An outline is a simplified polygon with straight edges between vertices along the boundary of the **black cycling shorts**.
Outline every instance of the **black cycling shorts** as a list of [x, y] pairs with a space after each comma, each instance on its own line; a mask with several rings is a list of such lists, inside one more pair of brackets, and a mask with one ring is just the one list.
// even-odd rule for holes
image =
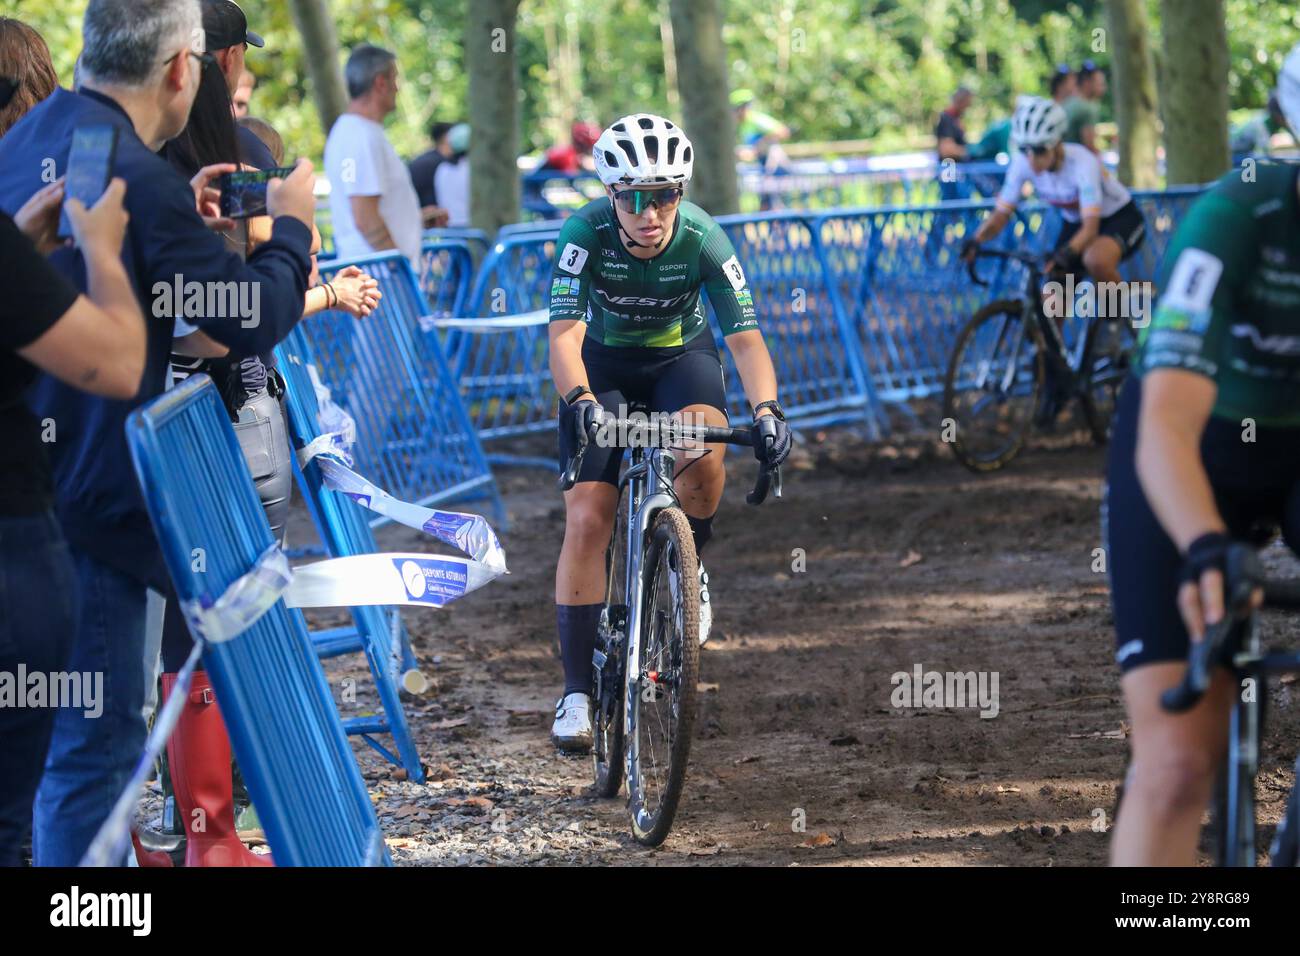
[[[1127, 204], [1109, 216], [1102, 219], [1099, 225], [1099, 235], [1109, 236], [1121, 246], [1121, 261], [1128, 258], [1142, 246], [1146, 233], [1146, 226], [1144, 218], [1136, 203], [1130, 200]], [[1059, 250], [1069, 242], [1081, 227], [1082, 222], [1064, 222], [1056, 241], [1055, 249]]]
[[[1137, 427], [1141, 395], [1141, 380], [1130, 379], [1123, 387], [1115, 414], [1102, 507], [1102, 533], [1108, 562], [1119, 665], [1124, 672], [1145, 664], [1186, 660], [1188, 637], [1176, 604], [1182, 565], [1181, 555], [1156, 518], [1139, 483], [1136, 467]], [[1237, 421], [1210, 418], [1202, 439], [1201, 453], [1218, 508], [1233, 538], [1262, 545], [1280, 529], [1291, 549], [1300, 552], [1300, 428], [1256, 429], [1254, 442], [1243, 441], [1243, 424]]]
[[[608, 412], [625, 416], [631, 403], [644, 404], [648, 413], [671, 413], [693, 405], [706, 405], [726, 412], [727, 404], [721, 359], [710, 331], [706, 329], [684, 345], [658, 348], [606, 346], [589, 337], [583, 341], [582, 356], [588, 375], [588, 387]], [[593, 442], [588, 445], [577, 481], [602, 481], [616, 486], [625, 449], [602, 447]], [[562, 404], [559, 419], [559, 459], [561, 468], [566, 467], [576, 448], [569, 424], [570, 410]]]

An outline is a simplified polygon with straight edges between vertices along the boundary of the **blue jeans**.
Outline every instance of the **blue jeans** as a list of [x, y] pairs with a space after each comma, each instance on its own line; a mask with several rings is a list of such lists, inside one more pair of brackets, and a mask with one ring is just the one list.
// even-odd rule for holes
[[143, 661], [146, 626], [146, 585], [73, 550], [72, 554], [82, 601], [68, 670], [102, 674], [102, 713], [94, 718], [77, 708], [59, 709], [44, 773], [36, 798], [33, 816], [33, 862], [38, 866], [76, 866], [130, 778], [143, 749], [147, 731], [142, 711], [145, 694]]
[[[28, 674], [48, 674], [64, 670], [72, 646], [76, 623], [77, 583], [70, 554], [55, 517], [47, 512], [32, 516], [0, 517], [0, 673], [6, 674], [25, 704], [28, 681], [18, 684], [20, 666]], [[41, 776], [56, 715], [53, 707], [0, 706], [0, 866], [21, 866], [21, 846], [32, 818], [32, 804]]]

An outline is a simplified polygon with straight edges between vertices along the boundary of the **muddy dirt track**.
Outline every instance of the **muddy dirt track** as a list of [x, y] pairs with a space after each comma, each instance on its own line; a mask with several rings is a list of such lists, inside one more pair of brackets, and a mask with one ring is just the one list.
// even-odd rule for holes
[[[407, 621], [434, 688], [408, 706], [431, 777], [424, 787], [407, 782], [360, 743], [355, 744], [397, 864], [512, 863], [655, 865], [1102, 865], [1108, 837], [1094, 827], [1110, 821], [1127, 748], [1105, 577], [1094, 572], [1103, 452], [1080, 442], [1030, 450], [1000, 475], [973, 477], [936, 447], [872, 448], [832, 434], [787, 470], [785, 498], [754, 510], [743, 502], [754, 473], [748, 455], [730, 455], [728, 489], [705, 560], [714, 585], [714, 636], [702, 652], [700, 710], [686, 793], [672, 835], [657, 851], [639, 847], [629, 837], [623, 801], [590, 797], [590, 759], [559, 758], [547, 738], [562, 671], [554, 654], [553, 571], [563, 529], [562, 503], [550, 477], [539, 472], [505, 472], [502, 481], [512, 525], [503, 538], [512, 574], [442, 612], [409, 613]], [[891, 707], [891, 674], [924, 670], [998, 673], [998, 714], [985, 720], [978, 710]], [[1260, 813], [1270, 825], [1280, 815], [1300, 737], [1294, 684], [1273, 687], [1270, 727], [1261, 762]], [[359, 701], [341, 705], [346, 717], [377, 706], [359, 657], [327, 662], [332, 685], [356, 676]], [[391, 526], [377, 534], [382, 550], [426, 550], [427, 538]], [[1300, 643], [1300, 627], [1270, 617], [1268, 635], [1283, 643]], [[300, 508], [290, 541], [312, 535]], [[792, 570], [794, 548], [806, 552], [806, 571]], [[343, 623], [339, 615], [312, 614], [313, 624]]]

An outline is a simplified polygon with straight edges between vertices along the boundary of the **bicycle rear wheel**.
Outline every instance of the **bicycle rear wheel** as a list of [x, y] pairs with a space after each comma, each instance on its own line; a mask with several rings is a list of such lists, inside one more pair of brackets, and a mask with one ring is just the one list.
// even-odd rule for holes
[[660, 845], [670, 831], [684, 787], [695, 714], [699, 660], [699, 615], [698, 560], [689, 523], [680, 508], [669, 508], [659, 513], [649, 535], [643, 581], [638, 673], [627, 676], [631, 714], [631, 736], [628, 740], [627, 771], [629, 807], [634, 838], [643, 845]]
[[1095, 441], [1105, 445], [1109, 440], [1111, 425], [1121, 386], [1128, 376], [1130, 367], [1130, 358], [1136, 346], [1136, 337], [1129, 320], [1122, 318], [1108, 320], [1094, 319], [1089, 328], [1085, 345], [1083, 369], [1088, 370], [1087, 380], [1082, 389], [1080, 398], [1085, 418]]
[[997, 300], [976, 313], [959, 334], [944, 382], [944, 417], [956, 424], [951, 447], [958, 460], [972, 471], [987, 472], [1001, 468], [1018, 454], [1029, 433], [1045, 376], [1045, 362], [1035, 329], [1023, 319], [1023, 303], [1016, 300]]

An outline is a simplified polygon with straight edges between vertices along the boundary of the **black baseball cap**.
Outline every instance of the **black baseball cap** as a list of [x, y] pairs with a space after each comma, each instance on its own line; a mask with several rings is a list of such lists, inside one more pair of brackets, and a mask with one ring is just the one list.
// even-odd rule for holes
[[252, 46], [260, 48], [265, 47], [265, 42], [261, 36], [249, 30], [246, 17], [243, 11], [234, 0], [202, 0], [203, 25], [206, 36], [206, 53], [225, 49], [245, 42]]

